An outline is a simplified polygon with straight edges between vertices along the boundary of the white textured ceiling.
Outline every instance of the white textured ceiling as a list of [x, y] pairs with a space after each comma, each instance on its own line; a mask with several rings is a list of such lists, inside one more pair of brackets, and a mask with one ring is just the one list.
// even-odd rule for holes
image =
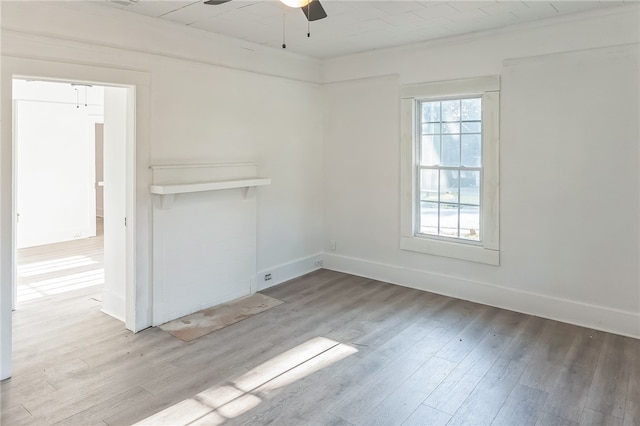
[[307, 20], [299, 9], [292, 9], [275, 0], [248, 1], [236, 0], [220, 5], [205, 5], [203, 1], [183, 0], [105, 0], [105, 5], [199, 29], [228, 36], [278, 49], [282, 48], [284, 27], [287, 50], [315, 58], [327, 58], [436, 39], [456, 35], [491, 29], [594, 9], [618, 6], [638, 0], [624, 1], [609, 0], [595, 1], [562, 0], [549, 2], [537, 0], [527, 1], [509, 0], [503, 1], [407, 1], [321, 0], [328, 17], [310, 24], [311, 37], [307, 39]]

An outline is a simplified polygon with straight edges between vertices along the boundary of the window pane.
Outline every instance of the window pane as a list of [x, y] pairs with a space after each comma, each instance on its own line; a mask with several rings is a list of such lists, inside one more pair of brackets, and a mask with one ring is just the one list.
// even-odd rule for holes
[[454, 123], [442, 123], [442, 133], [445, 134], [451, 134], [456, 133], [454, 134], [460, 133], [460, 125], [459, 121]]
[[477, 98], [473, 99], [464, 99], [461, 101], [462, 119], [463, 121], [474, 120], [481, 120], [481, 98]]
[[461, 135], [461, 145], [462, 165], [469, 167], [481, 167], [481, 135]]
[[454, 100], [450, 101], [441, 101], [442, 110], [441, 117], [443, 122], [447, 121], [448, 122], [453, 122], [460, 121], [460, 100]]
[[439, 185], [438, 180], [438, 170], [420, 170], [420, 201], [438, 201], [438, 189]]
[[458, 237], [458, 204], [450, 204], [440, 203], [440, 227], [439, 234], [443, 236], [452, 237]]
[[422, 124], [422, 134], [439, 134], [440, 132], [440, 123], [424, 123], [426, 124]]
[[438, 203], [426, 202], [421, 202], [420, 205], [420, 225], [419, 232], [425, 234], [432, 234], [437, 235], [438, 231]]
[[422, 135], [421, 152], [421, 165], [440, 165], [440, 135]]
[[443, 135], [442, 137], [441, 160], [441, 164], [445, 166], [460, 166], [460, 135]]
[[424, 102], [420, 105], [422, 105], [422, 122], [440, 122], [440, 101], [437, 102]]
[[471, 240], [480, 241], [480, 211], [478, 206], [461, 206], [460, 213], [460, 238], [463, 238]]
[[459, 201], [458, 195], [459, 191], [459, 180], [458, 178], [459, 174], [459, 170], [440, 170], [440, 201], [446, 203], [458, 203]]
[[480, 204], [480, 171], [460, 171], [460, 203], [478, 205]]
[[461, 123], [462, 127], [462, 133], [481, 133], [481, 122], [479, 121], [464, 121]]
[[482, 98], [475, 98], [419, 102], [418, 107], [421, 134], [417, 140], [419, 144], [418, 185], [418, 225], [415, 232], [480, 242], [480, 220], [482, 149]]

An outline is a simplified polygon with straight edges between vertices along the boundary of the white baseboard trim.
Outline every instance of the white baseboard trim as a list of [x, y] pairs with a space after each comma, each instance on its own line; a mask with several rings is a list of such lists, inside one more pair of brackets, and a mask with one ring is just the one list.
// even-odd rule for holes
[[[260, 291], [298, 277], [321, 268], [323, 265], [323, 253], [318, 253], [313, 255], [295, 260], [290, 262], [264, 269], [256, 273], [256, 291]], [[265, 282], [265, 275], [271, 274], [271, 279]]]
[[126, 306], [124, 298], [120, 297], [109, 291], [103, 288], [102, 295], [102, 312], [119, 320], [124, 323], [126, 318]]
[[16, 248], [19, 249], [51, 244], [87, 238], [95, 235], [95, 233], [92, 234], [90, 225], [89, 227], [77, 228], [54, 229], [44, 232], [30, 233], [21, 239], [19, 237], [16, 243]]
[[355, 258], [325, 253], [322, 257], [324, 268], [430, 292], [541, 317], [640, 339], [640, 313], [636, 313], [549, 296], [490, 284], [416, 270]]

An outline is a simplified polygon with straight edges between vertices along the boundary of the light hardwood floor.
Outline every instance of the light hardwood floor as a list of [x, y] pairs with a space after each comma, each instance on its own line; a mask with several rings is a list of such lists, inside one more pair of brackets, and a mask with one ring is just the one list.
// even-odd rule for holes
[[286, 303], [187, 344], [154, 327], [134, 335], [124, 329], [123, 324], [100, 312], [99, 287], [88, 287], [24, 302], [14, 314], [14, 377], [2, 383], [2, 424], [126, 425], [145, 420], [147, 424], [186, 424], [363, 425], [442, 425], [446, 424], [545, 425], [640, 425], [640, 341], [632, 339], [326, 270], [320, 270], [263, 292]]
[[17, 253], [17, 308], [22, 310], [22, 304], [39, 298], [61, 294], [83, 288], [104, 284], [104, 271], [103, 267], [104, 255], [104, 228], [103, 219], [99, 217], [96, 220], [96, 237], [20, 249]]

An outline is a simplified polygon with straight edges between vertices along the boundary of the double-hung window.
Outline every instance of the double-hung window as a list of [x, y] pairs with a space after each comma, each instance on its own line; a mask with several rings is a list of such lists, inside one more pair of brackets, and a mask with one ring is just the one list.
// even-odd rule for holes
[[402, 225], [401, 248], [409, 250], [491, 264], [499, 264], [498, 200], [499, 152], [499, 77], [482, 78], [404, 86], [402, 90], [402, 198]]

